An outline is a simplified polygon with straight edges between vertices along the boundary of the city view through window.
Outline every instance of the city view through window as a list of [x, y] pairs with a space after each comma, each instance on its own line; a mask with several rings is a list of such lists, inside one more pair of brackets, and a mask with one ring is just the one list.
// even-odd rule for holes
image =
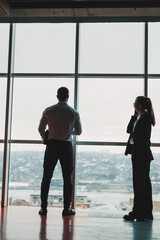
[[[64, 86], [68, 87], [70, 91], [69, 105], [75, 107], [75, 97], [78, 103], [77, 109], [81, 117], [83, 133], [77, 138], [76, 155], [76, 207], [90, 208], [98, 212], [119, 212], [131, 209], [133, 200], [132, 177], [131, 161], [130, 156], [124, 156], [125, 147], [128, 137], [126, 130], [127, 125], [134, 110], [133, 103], [138, 95], [144, 95], [144, 81], [145, 75], [144, 71], [145, 61], [145, 23], [84, 23], [79, 25], [78, 73], [75, 72], [76, 38], [76, 24], [60, 24], [16, 24], [15, 39], [14, 74], [11, 137], [8, 204], [15, 206], [40, 206], [40, 188], [43, 171], [43, 161], [45, 145], [33, 142], [41, 140], [38, 131], [38, 126], [43, 110], [47, 107], [57, 103], [56, 92], [59, 87]], [[160, 36], [160, 23], [148, 23], [148, 72], [147, 76], [148, 90], [148, 95], [152, 100], [156, 118], [156, 125], [152, 130], [152, 143], [159, 143], [160, 137], [160, 120], [159, 107], [160, 97], [159, 93], [160, 77], [159, 56], [160, 50], [159, 42]], [[4, 33], [0, 37], [0, 97], [1, 103], [0, 116], [0, 189], [2, 185], [2, 179], [6, 97], [9, 30], [9, 24], [0, 24], [0, 31]], [[151, 176], [153, 192], [154, 212], [160, 211], [160, 147], [151, 147], [155, 158], [151, 165]], [[63, 183], [61, 169], [58, 162], [51, 182], [48, 202], [50, 207], [58, 207], [63, 205]], [[78, 83], [77, 92], [74, 84]], [[34, 143], [27, 143], [28, 139]], [[153, 74], [159, 75], [156, 79]], [[14, 144], [14, 140], [19, 141]]]

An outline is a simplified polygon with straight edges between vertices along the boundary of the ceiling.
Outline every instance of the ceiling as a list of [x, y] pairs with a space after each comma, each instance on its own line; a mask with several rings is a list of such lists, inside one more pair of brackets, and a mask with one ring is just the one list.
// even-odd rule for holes
[[0, 0], [0, 21], [8, 21], [12, 20], [13, 21], [17, 21], [17, 19], [30, 18], [34, 19], [39, 18], [70, 18], [74, 19], [83, 18], [113, 18], [117, 17], [121, 18], [125, 17], [129, 18], [139, 18], [155, 17], [156, 19], [160, 19], [160, 0], [122, 0], [99, 0], [101, 1], [95, 0], [63, 0]]

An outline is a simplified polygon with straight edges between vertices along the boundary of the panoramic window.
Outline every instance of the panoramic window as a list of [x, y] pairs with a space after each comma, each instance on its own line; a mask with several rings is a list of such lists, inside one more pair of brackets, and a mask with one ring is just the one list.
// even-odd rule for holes
[[[109, 211], [113, 214], [122, 211], [132, 211], [133, 197], [132, 175], [131, 160], [130, 156], [124, 156], [125, 147], [120, 147], [116, 146], [112, 147], [104, 146], [78, 146], [77, 155], [77, 197], [76, 201], [78, 206], [80, 206], [88, 208], [92, 207], [92, 214], [97, 214], [103, 216], [107, 216]], [[156, 212], [160, 210], [158, 208], [159, 204], [159, 194], [160, 188], [159, 184], [160, 180], [159, 174], [160, 168], [159, 160], [160, 156], [160, 152], [158, 148], [152, 148], [154, 160], [151, 164], [151, 173], [150, 175], [152, 183], [153, 201], [153, 210]]]
[[[14, 78], [13, 108], [12, 119], [12, 139], [21, 140], [41, 140], [38, 130], [39, 121], [45, 108], [57, 103], [57, 89], [62, 86], [68, 87], [70, 91], [69, 103], [73, 108], [74, 104], [74, 78], [68, 77], [68, 73], [74, 74], [75, 62], [75, 24], [17, 24], [16, 29], [15, 56], [15, 68], [13, 72], [23, 74], [30, 73], [30, 76], [24, 77]], [[36, 206], [40, 206], [40, 189], [43, 171], [43, 164], [45, 145], [39, 144], [11, 144], [11, 151], [10, 172], [9, 193], [9, 205], [27, 206], [31, 205]], [[63, 188], [60, 164], [58, 164], [54, 173], [49, 194], [49, 206], [58, 206], [63, 204], [62, 192]], [[44, 74], [53, 73], [63, 74], [63, 76], [56, 77], [46, 76], [35, 78], [31, 75], [36, 73], [42, 73]]]
[[160, 186], [159, 182], [160, 184], [160, 174], [159, 176], [160, 168], [159, 160], [160, 158], [160, 149], [158, 148], [153, 148], [152, 146], [153, 158], [154, 156], [154, 161], [152, 161], [151, 166], [151, 175], [150, 173], [152, 185], [153, 199], [154, 202], [153, 207], [154, 211], [157, 212], [159, 211], [159, 205], [160, 203], [159, 198]]
[[83, 126], [83, 132], [79, 139], [80, 140], [91, 141], [122, 142], [127, 140], [126, 128], [131, 116], [134, 112], [133, 103], [138, 95], [143, 95], [143, 79], [93, 79], [79, 79], [79, 110], [81, 115]]
[[1, 105], [0, 110], [0, 139], [4, 139], [4, 135], [5, 121], [5, 112], [6, 108], [5, 110], [6, 104], [6, 91], [7, 79], [5, 78], [0, 78], [0, 101]]
[[24, 73], [74, 73], [75, 43], [75, 24], [16, 24], [16, 33], [15, 56], [15, 72]]
[[8, 52], [9, 36], [9, 24], [2, 24], [1, 22], [0, 27], [0, 34], [1, 32], [0, 37], [0, 73], [7, 73], [8, 61]]
[[[40, 188], [43, 171], [43, 161], [45, 146], [34, 141], [41, 139], [38, 133], [38, 126], [43, 110], [47, 107], [57, 103], [57, 89], [62, 86], [68, 87], [70, 91], [69, 105], [74, 107], [74, 103], [78, 103], [78, 110], [81, 116], [83, 133], [77, 138], [76, 163], [77, 184], [76, 205], [82, 207], [92, 207], [93, 211], [103, 214], [108, 211], [115, 212], [132, 209], [133, 197], [131, 161], [129, 156], [124, 155], [125, 148], [124, 144], [128, 139], [126, 128], [131, 116], [134, 112], [133, 104], [137, 95], [144, 95], [144, 63], [145, 23], [81, 23], [79, 30], [79, 53], [78, 80], [75, 72], [76, 24], [62, 24], [16, 24], [15, 52], [14, 71], [15, 75], [13, 93], [12, 129], [11, 134], [12, 140], [19, 140], [11, 144], [11, 151], [9, 191], [9, 204], [20, 206], [40, 206]], [[149, 24], [149, 73], [159, 74], [158, 60], [159, 38], [159, 23]], [[148, 93], [152, 100], [157, 124], [153, 129], [152, 142], [159, 143], [160, 128], [159, 105], [159, 97], [160, 79], [151, 76], [148, 80]], [[48, 201], [50, 207], [63, 205], [63, 180], [59, 162], [52, 177]], [[159, 166], [158, 160], [160, 152], [158, 148], [152, 148], [155, 160], [151, 165], [151, 175], [153, 190], [154, 210], [156, 210], [160, 180], [158, 176]], [[0, 95], [2, 106], [0, 110], [0, 139], [4, 139], [5, 99], [7, 78], [1, 75], [0, 82]], [[8, 42], [1, 37], [0, 51], [4, 54], [8, 51]], [[0, 183], [2, 178], [3, 143], [0, 143]], [[4, 61], [0, 66], [0, 73], [7, 73], [7, 57], [3, 57]], [[4, 25], [7, 40], [9, 27]], [[103, 146], [106, 142], [114, 146]], [[78, 94], [76, 97], [75, 86], [77, 86]], [[96, 147], [92, 142], [99, 142]], [[33, 141], [28, 145], [27, 140]], [[2, 59], [0, 54], [0, 64]]]
[[85, 23], [80, 25], [80, 64], [79, 68], [81, 73], [129, 73], [144, 73], [144, 23], [97, 23], [85, 24]]
[[160, 86], [160, 79], [149, 79], [149, 97], [151, 98], [152, 102], [155, 115], [156, 120], [156, 124], [152, 129], [152, 142], [159, 143], [160, 141], [160, 105], [159, 107], [160, 100], [160, 96], [159, 92]]
[[148, 38], [148, 54], [149, 58], [148, 63], [148, 72], [151, 74], [160, 74], [160, 60], [159, 62], [160, 54], [160, 23], [149, 23], [148, 28], [149, 33]]
[[[9, 194], [9, 205], [20, 206], [40, 206], [40, 191], [41, 183], [43, 172], [43, 161], [44, 155], [45, 145], [41, 145], [33, 144], [35, 145], [25, 144], [11, 144], [11, 160], [10, 171]], [[63, 191], [62, 182], [62, 176], [60, 166], [60, 164], [57, 164], [51, 184], [49, 195], [50, 201], [54, 198], [55, 194], [59, 200], [61, 195], [61, 200], [62, 198], [62, 189]], [[56, 205], [50, 204], [48, 206], [58, 206], [63, 204], [62, 200]]]
[[14, 81], [14, 94], [13, 98], [12, 131], [12, 139], [23, 139], [40, 140], [40, 136], [38, 132], [38, 127], [40, 119], [44, 110], [48, 107], [58, 102], [56, 95], [57, 95], [57, 89], [62, 86], [67, 86], [70, 90], [70, 94], [69, 103], [73, 108], [74, 84], [73, 79], [67, 79], [69, 78], [64, 79], [58, 78], [60, 79], [46, 78], [16, 78]]
[[[100, 214], [104, 213], [105, 215], [109, 211], [115, 211], [124, 210], [129, 203], [133, 196], [132, 187], [131, 168], [131, 164], [130, 157], [126, 157], [124, 154], [125, 148], [123, 147], [93, 146], [78, 146], [77, 159], [77, 196], [83, 196], [85, 200], [85, 207], [95, 207], [95, 212], [97, 206]], [[78, 204], [78, 198], [77, 201]]]

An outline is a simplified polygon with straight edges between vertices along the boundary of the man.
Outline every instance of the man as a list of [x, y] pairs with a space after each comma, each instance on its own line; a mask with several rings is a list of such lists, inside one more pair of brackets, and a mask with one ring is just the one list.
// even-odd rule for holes
[[63, 190], [64, 204], [64, 208], [62, 214], [63, 216], [74, 215], [75, 211], [70, 208], [71, 203], [72, 189], [72, 182], [73, 162], [72, 135], [80, 135], [82, 131], [80, 118], [79, 113], [72, 108], [67, 104], [69, 96], [69, 90], [65, 87], [60, 87], [57, 92], [58, 103], [45, 109], [41, 118], [38, 130], [43, 140], [45, 139], [45, 129], [48, 124], [49, 131], [46, 149], [44, 157], [44, 162], [43, 166], [44, 170], [43, 173], [43, 177], [41, 185], [41, 208], [39, 212], [40, 215], [47, 215], [47, 202], [50, 182], [56, 165], [59, 158], [61, 165], [64, 183]]

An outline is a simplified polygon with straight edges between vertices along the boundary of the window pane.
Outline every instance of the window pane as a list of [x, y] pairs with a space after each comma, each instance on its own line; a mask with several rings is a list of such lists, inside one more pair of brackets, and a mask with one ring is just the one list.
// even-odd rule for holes
[[155, 212], [159, 212], [160, 206], [159, 208], [160, 204], [159, 194], [160, 192], [160, 176], [159, 171], [160, 173], [160, 165], [159, 161], [160, 157], [160, 148], [158, 147], [152, 147], [152, 151], [154, 159], [155, 160], [151, 162], [151, 167], [150, 176], [152, 185], [153, 201], [153, 211]]
[[[10, 171], [9, 194], [9, 205], [24, 206], [40, 206], [41, 202], [40, 201], [40, 191], [41, 183], [43, 172], [43, 162], [45, 146], [41, 144], [40, 145], [20, 144], [12, 144], [11, 149], [11, 162]], [[49, 196], [49, 206], [62, 206], [62, 195], [63, 191], [62, 180], [61, 168], [59, 163], [58, 163], [55, 170], [54, 175], [51, 181]]]
[[[119, 212], [122, 217], [122, 211], [129, 211], [132, 209], [133, 197], [132, 170], [132, 166], [130, 156], [125, 157], [124, 153], [125, 147], [91, 146], [78, 146], [77, 161], [77, 205], [84, 207], [92, 207], [91, 214], [95, 216], [108, 216], [110, 213], [110, 216], [117, 215]], [[160, 165], [157, 160], [159, 160], [160, 156], [160, 151], [156, 152], [155, 147], [153, 150], [155, 159], [151, 164], [151, 176], [153, 192], [153, 205], [154, 211], [159, 211], [157, 201], [159, 201], [160, 180], [159, 173], [160, 169]]]
[[1, 203], [1, 199], [2, 191], [1, 193], [2, 187], [2, 182], [3, 168], [3, 154], [4, 144], [0, 143], [0, 201]]
[[152, 161], [151, 166], [151, 173], [150, 173], [152, 184], [152, 191], [154, 195], [153, 200], [158, 202], [157, 207], [157, 208], [153, 210], [158, 211], [159, 211], [160, 201], [159, 197], [160, 189], [160, 161], [159, 163], [160, 155], [160, 148], [158, 147], [152, 147], [152, 151], [154, 159], [154, 161]]
[[74, 83], [73, 79], [19, 79], [15, 79], [14, 88], [13, 111], [12, 137], [12, 139], [40, 139], [38, 131], [38, 127], [40, 119], [45, 108], [57, 103], [57, 99], [56, 97], [57, 93], [57, 89], [62, 86], [67, 87], [70, 91], [70, 98], [68, 103], [73, 107]]
[[16, 32], [15, 61], [15, 72], [34, 73], [74, 73], [75, 47], [75, 24], [17, 24]]
[[4, 139], [4, 135], [5, 123], [5, 112], [6, 108], [5, 110], [6, 104], [6, 87], [7, 79], [4, 79], [0, 78], [0, 139]]
[[152, 102], [155, 115], [156, 120], [156, 124], [155, 127], [152, 128], [152, 139], [151, 137], [152, 142], [159, 143], [160, 141], [160, 104], [159, 106], [160, 100], [160, 96], [159, 92], [160, 86], [160, 79], [154, 80], [155, 79], [150, 79], [149, 82], [149, 97], [151, 98]]
[[[123, 210], [126, 206], [129, 201], [133, 198], [132, 185], [132, 177], [131, 164], [130, 157], [124, 156], [125, 147], [91, 146], [78, 146], [77, 161], [77, 197], [77, 204], [87, 207], [92, 207], [92, 214], [99, 211], [99, 216], [104, 214], [105, 215], [109, 214], [109, 212], [116, 213]], [[84, 200], [79, 200], [80, 196], [83, 196]]]
[[0, 73], [7, 73], [8, 56], [8, 52], [9, 38], [9, 24], [2, 24], [1, 22], [0, 27]]
[[144, 73], [144, 23], [98, 23], [92, 24], [81, 24], [80, 29], [80, 72], [83, 73]]
[[149, 23], [149, 50], [148, 48], [149, 63], [148, 67], [149, 69], [149, 73], [156, 74], [160, 74], [160, 62], [159, 58], [160, 54], [160, 23]]
[[82, 121], [83, 131], [82, 135], [80, 135], [79, 140], [98, 141], [127, 141], [128, 138], [128, 134], [126, 134], [126, 128], [131, 116], [134, 112], [133, 103], [138, 95], [143, 95], [143, 80], [141, 79], [136, 80], [126, 79], [127, 80], [119, 79], [80, 79], [79, 90], [79, 110], [81, 117]]

